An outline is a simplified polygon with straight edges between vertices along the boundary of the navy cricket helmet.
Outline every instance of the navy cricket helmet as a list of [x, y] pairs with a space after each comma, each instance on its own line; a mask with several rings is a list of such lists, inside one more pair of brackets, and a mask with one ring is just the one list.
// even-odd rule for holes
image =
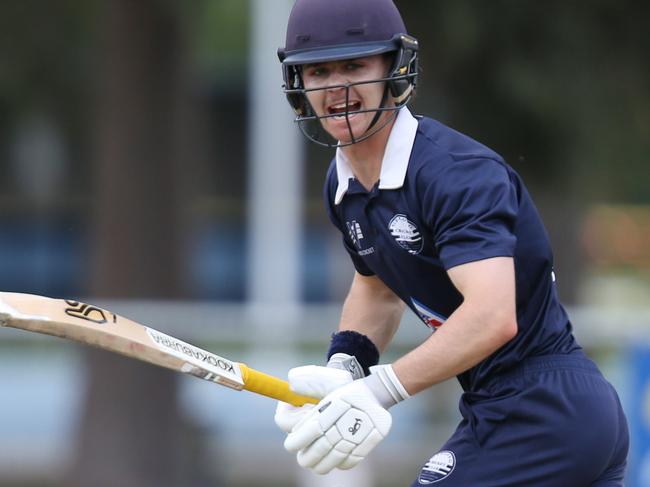
[[[418, 41], [408, 34], [400, 13], [392, 0], [296, 0], [288, 20], [285, 47], [278, 49], [278, 56], [282, 64], [284, 83], [283, 90], [296, 115], [296, 121], [304, 134], [311, 140], [319, 144], [331, 147], [347, 145], [361, 141], [376, 133], [394, 118], [389, 117], [381, 126], [375, 126], [383, 111], [392, 111], [396, 114], [398, 109], [408, 103], [413, 97], [417, 81], [418, 67], [417, 63]], [[345, 144], [335, 141], [327, 141], [328, 136], [323, 137], [320, 119], [342, 115], [338, 114], [318, 116], [307, 100], [306, 92], [325, 88], [305, 89], [302, 78], [302, 65], [361, 58], [380, 54], [390, 55], [392, 59], [391, 67], [384, 78], [342, 85], [348, 94], [351, 86], [370, 83], [385, 83], [384, 99], [379, 107], [368, 110], [359, 110], [353, 113], [375, 111], [376, 115], [365, 134], [355, 139], [350, 128], [351, 143]], [[392, 104], [385, 103], [392, 96]], [[346, 118], [352, 111], [345, 111]]]

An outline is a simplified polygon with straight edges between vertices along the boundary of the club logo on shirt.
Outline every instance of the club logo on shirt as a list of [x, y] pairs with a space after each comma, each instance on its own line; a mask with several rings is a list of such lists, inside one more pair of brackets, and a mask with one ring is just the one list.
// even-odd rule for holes
[[423, 239], [416, 225], [409, 220], [404, 214], [396, 214], [390, 221], [388, 225], [389, 231], [399, 245], [410, 253], [415, 255], [420, 253], [423, 247]]
[[418, 483], [424, 485], [432, 484], [443, 480], [451, 475], [456, 465], [456, 458], [454, 453], [448, 449], [435, 454], [425, 465], [420, 472], [418, 479]]

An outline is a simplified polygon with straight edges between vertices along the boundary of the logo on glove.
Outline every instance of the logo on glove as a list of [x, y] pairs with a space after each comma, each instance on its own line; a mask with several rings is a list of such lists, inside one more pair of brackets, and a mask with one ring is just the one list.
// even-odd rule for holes
[[355, 421], [354, 425], [347, 429], [353, 435], [355, 435], [359, 430], [361, 428], [362, 420], [361, 418], [355, 418]]

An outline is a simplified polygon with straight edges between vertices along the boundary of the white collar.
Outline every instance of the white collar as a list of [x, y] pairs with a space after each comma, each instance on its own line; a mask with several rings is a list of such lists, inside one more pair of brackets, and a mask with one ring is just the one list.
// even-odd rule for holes
[[[382, 161], [379, 182], [379, 189], [397, 189], [402, 187], [405, 179], [411, 152], [417, 131], [418, 125], [417, 120], [406, 107], [402, 107], [399, 111], [389, 136]], [[335, 204], [339, 205], [349, 186], [349, 179], [354, 177], [349, 161], [342, 149], [338, 148], [336, 152], [336, 165], [338, 185], [335, 197]]]

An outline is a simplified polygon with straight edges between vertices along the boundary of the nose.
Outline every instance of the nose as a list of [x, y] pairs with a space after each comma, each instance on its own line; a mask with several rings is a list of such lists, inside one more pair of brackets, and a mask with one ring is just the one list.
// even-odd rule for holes
[[337, 66], [337, 69], [333, 69], [328, 78], [327, 83], [328, 87], [328, 91], [336, 91], [345, 89], [345, 85], [349, 83], [350, 81], [341, 68]]

